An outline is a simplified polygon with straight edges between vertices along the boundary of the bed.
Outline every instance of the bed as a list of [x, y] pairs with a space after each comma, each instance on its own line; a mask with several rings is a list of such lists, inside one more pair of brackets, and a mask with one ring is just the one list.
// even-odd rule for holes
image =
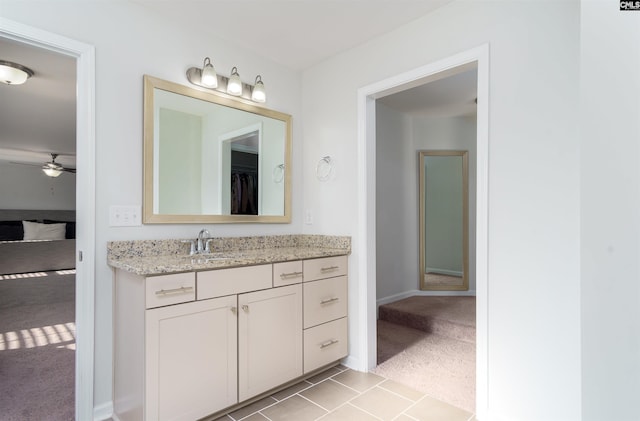
[[[75, 268], [75, 210], [4, 210], [0, 209], [0, 275], [71, 269]], [[43, 233], [55, 232], [54, 239], [47, 239], [52, 236]], [[27, 226], [22, 222], [27, 220]]]

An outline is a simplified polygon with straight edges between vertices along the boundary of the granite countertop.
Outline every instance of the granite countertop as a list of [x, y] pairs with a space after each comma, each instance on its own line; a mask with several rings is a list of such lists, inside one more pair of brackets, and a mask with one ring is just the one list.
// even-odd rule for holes
[[[255, 265], [350, 254], [350, 237], [310, 236], [288, 236], [283, 240], [282, 236], [265, 237], [225, 238], [218, 239], [218, 246], [213, 249], [219, 251], [208, 254], [190, 255], [181, 240], [164, 240], [154, 241], [146, 240], [123, 242], [109, 242], [108, 247], [108, 264], [113, 267], [144, 276], [193, 271], [197, 271]], [[238, 247], [238, 244], [252, 246], [253, 248]]]

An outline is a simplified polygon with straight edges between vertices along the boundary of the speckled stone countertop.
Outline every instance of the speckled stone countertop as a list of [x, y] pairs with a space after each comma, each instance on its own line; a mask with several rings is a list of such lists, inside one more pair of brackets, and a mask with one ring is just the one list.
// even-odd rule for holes
[[140, 275], [152, 275], [253, 265], [351, 254], [351, 238], [346, 236], [296, 235], [283, 235], [279, 236], [231, 237], [214, 237], [211, 246], [213, 253], [189, 256], [189, 244], [179, 240], [149, 240], [115, 241], [107, 243], [107, 259], [110, 266]]

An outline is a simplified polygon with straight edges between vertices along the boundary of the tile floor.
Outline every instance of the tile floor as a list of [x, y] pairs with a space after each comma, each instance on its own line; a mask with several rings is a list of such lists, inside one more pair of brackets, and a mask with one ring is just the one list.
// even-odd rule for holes
[[219, 418], [215, 421], [333, 421], [451, 421], [474, 421], [473, 414], [440, 401], [402, 385], [374, 374], [357, 372], [342, 366], [337, 366], [275, 394]]

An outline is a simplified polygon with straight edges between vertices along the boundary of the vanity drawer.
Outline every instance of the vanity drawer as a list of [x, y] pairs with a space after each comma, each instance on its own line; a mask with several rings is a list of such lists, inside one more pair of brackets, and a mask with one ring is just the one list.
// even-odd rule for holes
[[276, 287], [294, 284], [302, 282], [303, 278], [303, 266], [302, 261], [292, 261], [273, 264], [273, 286]]
[[194, 301], [196, 297], [195, 285], [195, 273], [191, 272], [182, 273], [147, 277], [145, 281], [146, 309]]
[[197, 275], [197, 299], [200, 300], [217, 297], [270, 288], [272, 287], [272, 264], [264, 265], [241, 267], [198, 272]]
[[342, 276], [338, 277], [304, 283], [303, 290], [304, 328], [307, 328], [346, 316], [347, 314], [347, 276]]
[[310, 372], [316, 369], [345, 357], [348, 353], [347, 332], [347, 317], [311, 328], [304, 331], [304, 373]]
[[333, 257], [305, 260], [303, 267], [303, 276], [304, 282], [333, 277], [347, 275], [347, 256], [337, 256]]

